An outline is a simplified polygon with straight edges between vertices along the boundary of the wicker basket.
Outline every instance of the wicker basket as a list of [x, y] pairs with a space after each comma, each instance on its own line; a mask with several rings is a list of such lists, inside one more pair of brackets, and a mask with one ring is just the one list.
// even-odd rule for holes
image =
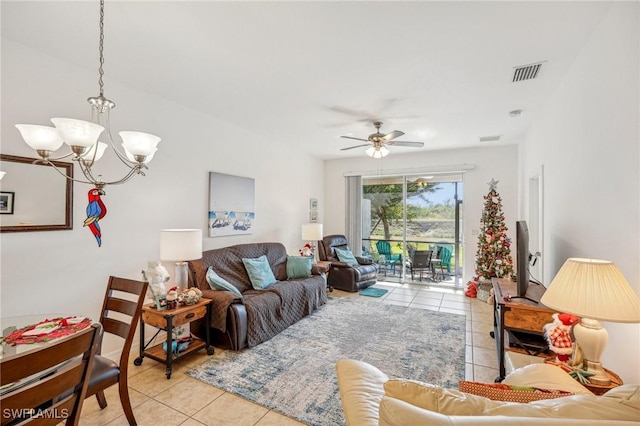
[[490, 292], [492, 288], [492, 285], [490, 281], [481, 281], [478, 285], [477, 295], [477, 299], [487, 302], [491, 295]]

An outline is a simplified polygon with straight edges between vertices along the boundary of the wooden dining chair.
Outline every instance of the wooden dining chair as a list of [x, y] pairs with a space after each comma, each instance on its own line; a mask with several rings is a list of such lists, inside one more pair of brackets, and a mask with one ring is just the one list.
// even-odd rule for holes
[[18, 424], [57, 425], [64, 421], [66, 425], [78, 425], [81, 411], [88, 385], [88, 378], [99, 339], [101, 324], [95, 324], [69, 336], [61, 338], [29, 351], [6, 356], [0, 360], [0, 383], [3, 388], [0, 398], [1, 414], [1, 425]]
[[[110, 276], [100, 318], [104, 333], [109, 333], [120, 337], [124, 339], [121, 355], [118, 363], [101, 355], [101, 344], [95, 356], [86, 397], [96, 395], [99, 406], [103, 409], [107, 406], [104, 390], [117, 383], [119, 387], [120, 401], [126, 417], [130, 425], [137, 425], [131, 406], [128, 389], [128, 369], [130, 352], [134, 336], [149, 283], [145, 282]], [[126, 293], [135, 296], [125, 300], [116, 292]]]

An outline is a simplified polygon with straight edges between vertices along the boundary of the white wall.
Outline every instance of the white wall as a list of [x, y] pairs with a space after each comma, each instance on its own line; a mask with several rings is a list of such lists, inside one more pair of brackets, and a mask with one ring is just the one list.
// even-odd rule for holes
[[[290, 254], [297, 254], [302, 245], [300, 225], [308, 221], [309, 198], [317, 198], [323, 207], [323, 163], [264, 137], [157, 97], [122, 85], [105, 76], [105, 95], [118, 104], [111, 115], [113, 135], [122, 130], [138, 130], [158, 135], [163, 138], [146, 177], [137, 177], [123, 185], [105, 187], [107, 195], [102, 198], [109, 212], [101, 222], [103, 242], [99, 249], [89, 230], [83, 227], [89, 185], [74, 184], [73, 230], [0, 234], [1, 261], [0, 317], [6, 317], [33, 313], [77, 313], [97, 318], [109, 275], [140, 279], [140, 272], [149, 260], [158, 258], [160, 230], [166, 228], [203, 228], [205, 250], [234, 244], [264, 241], [278, 241], [284, 243]], [[2, 153], [31, 157], [36, 156], [22, 140], [14, 124], [23, 123], [50, 125], [50, 117], [91, 118], [86, 97], [98, 95], [97, 73], [62, 62], [2, 38]], [[252, 235], [234, 237], [206, 238], [209, 170], [254, 178], [256, 186], [256, 218]], [[124, 173], [123, 166], [108, 151], [97, 166], [108, 180]], [[173, 265], [167, 264], [168, 269], [173, 276]], [[74, 174], [82, 176], [77, 166]]]
[[480, 220], [484, 203], [483, 196], [489, 192], [488, 182], [493, 178], [499, 181], [497, 188], [502, 200], [509, 237], [515, 241], [515, 223], [518, 219], [517, 214], [517, 145], [510, 145], [458, 150], [429, 151], [424, 153], [396, 154], [392, 153], [379, 161], [366, 156], [345, 159], [325, 161], [325, 198], [326, 202], [324, 231], [325, 235], [334, 234], [345, 234], [345, 183], [344, 174], [348, 172], [365, 172], [364, 175], [373, 176], [386, 173], [391, 170], [405, 170], [409, 173], [420, 170], [442, 170], [451, 165], [451, 171], [462, 164], [474, 164], [475, 168], [465, 173], [464, 184], [463, 240], [466, 244], [463, 282], [467, 282], [474, 274], [477, 243], [477, 233], [472, 236], [472, 230], [478, 231], [480, 227]]
[[[523, 147], [520, 160], [521, 206], [526, 211], [528, 178], [540, 165], [544, 165], [544, 245], [545, 267], [543, 283], [548, 284], [568, 257], [585, 257], [607, 259], [615, 262], [636, 292], [640, 293], [640, 208], [639, 183], [640, 179], [639, 84], [639, 4], [635, 2], [617, 2], [586, 45], [559, 87], [534, 123]], [[640, 329], [638, 325], [603, 323], [609, 332], [610, 340], [603, 357], [603, 364], [620, 375], [625, 382], [640, 383]]]

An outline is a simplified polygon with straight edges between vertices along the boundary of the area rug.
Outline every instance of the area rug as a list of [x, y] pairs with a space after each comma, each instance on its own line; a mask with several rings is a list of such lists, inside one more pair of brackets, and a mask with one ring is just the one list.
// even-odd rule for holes
[[375, 297], [381, 297], [386, 294], [389, 290], [384, 289], [369, 287], [365, 289], [360, 291], [359, 294], [364, 296]]
[[374, 365], [390, 377], [409, 378], [456, 389], [458, 381], [464, 379], [465, 363], [465, 337], [466, 321], [464, 316], [385, 304], [334, 297], [318, 311], [296, 323], [271, 339], [255, 347], [237, 352], [227, 351], [188, 371], [188, 375], [216, 387], [310, 425], [345, 425], [334, 364], [341, 358], [358, 359]]

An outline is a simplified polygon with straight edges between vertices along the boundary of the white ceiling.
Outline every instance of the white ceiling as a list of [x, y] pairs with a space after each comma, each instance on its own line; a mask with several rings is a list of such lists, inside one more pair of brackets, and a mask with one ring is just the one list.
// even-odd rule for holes
[[[499, 144], [518, 143], [612, 3], [602, 2], [437, 2], [319, 1], [315, 2], [105, 1], [105, 95], [109, 97], [109, 79], [114, 79], [246, 128], [276, 143], [284, 143], [325, 159], [364, 155], [364, 148], [343, 152], [339, 150], [358, 143], [337, 137], [344, 134], [365, 138], [374, 131], [371, 120], [383, 121], [382, 133], [397, 129], [407, 134], [398, 140], [425, 141], [424, 150], [480, 146], [481, 136], [502, 135]], [[2, 36], [88, 69], [97, 69], [98, 1], [1, 1]], [[538, 79], [515, 83], [511, 82], [514, 67], [546, 60]], [[391, 154], [417, 151], [413, 148], [391, 147]], [[523, 109], [521, 117], [510, 118], [509, 110]]]

